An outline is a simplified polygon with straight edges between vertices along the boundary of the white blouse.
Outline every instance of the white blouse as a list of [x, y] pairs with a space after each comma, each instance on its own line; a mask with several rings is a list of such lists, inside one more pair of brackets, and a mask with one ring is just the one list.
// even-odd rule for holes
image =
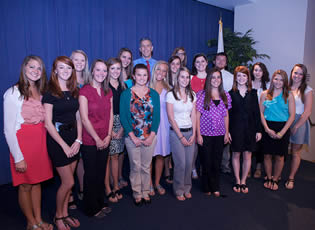
[[5, 92], [4, 97], [4, 131], [5, 137], [11, 153], [14, 159], [14, 162], [17, 163], [25, 159], [24, 158], [18, 143], [16, 132], [21, 128], [21, 124], [23, 124], [24, 120], [21, 114], [24, 99], [21, 95], [16, 85], [10, 88]]
[[[304, 103], [303, 103], [301, 98], [300, 91], [297, 92], [299, 93], [294, 96], [296, 108], [296, 114], [303, 114], [304, 110]], [[313, 89], [311, 87], [307, 86], [304, 92], [304, 96], [305, 95], [311, 91], [313, 91]]]

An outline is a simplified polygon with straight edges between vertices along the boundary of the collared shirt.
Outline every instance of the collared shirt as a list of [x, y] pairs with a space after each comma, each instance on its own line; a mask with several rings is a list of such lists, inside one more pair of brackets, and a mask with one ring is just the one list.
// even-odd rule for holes
[[147, 61], [149, 62], [150, 68], [150, 74], [152, 74], [152, 70], [154, 66], [157, 62], [157, 60], [156, 60], [152, 58], [151, 58], [148, 60], [147, 60], [142, 57], [133, 61], [134, 65], [134, 66], [138, 64], [143, 64], [147, 65]]
[[233, 81], [234, 77], [233, 74], [232, 74], [224, 69], [222, 69], [221, 72], [222, 73], [223, 85], [224, 90], [228, 92], [229, 91], [232, 89], [233, 85]]

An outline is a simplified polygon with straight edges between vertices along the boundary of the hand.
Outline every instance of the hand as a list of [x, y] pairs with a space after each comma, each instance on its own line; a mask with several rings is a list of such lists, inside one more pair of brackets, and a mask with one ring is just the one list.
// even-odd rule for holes
[[79, 144], [76, 140], [71, 146], [71, 149], [73, 153], [73, 156], [77, 154], [79, 152], [80, 148], [80, 142]]
[[269, 136], [274, 139], [277, 139], [278, 138], [277, 135], [274, 130], [268, 129], [266, 131]]
[[118, 131], [117, 135], [117, 139], [121, 139], [123, 137], [124, 133], [124, 129], [122, 128]]
[[189, 146], [189, 144], [186, 138], [183, 136], [180, 140], [183, 145], [185, 146]]
[[103, 141], [104, 143], [104, 148], [107, 148], [109, 145], [111, 140], [111, 136], [109, 135], [106, 137], [105, 138]]
[[294, 135], [297, 131], [298, 129], [295, 125], [292, 129], [291, 127], [291, 134]]
[[230, 133], [225, 133], [224, 138], [224, 144], [231, 143], [232, 139]]
[[25, 160], [23, 160], [17, 163], [15, 163], [15, 168], [18, 173], [24, 173], [27, 169], [27, 165]]
[[143, 141], [142, 142], [143, 145], [147, 146], [151, 146], [152, 143], [155, 136], [153, 135], [151, 135]]
[[260, 141], [262, 137], [262, 134], [260, 133], [256, 133], [256, 142]]
[[112, 135], [112, 139], [120, 139], [118, 137], [118, 133], [115, 133], [113, 130], [111, 134]]
[[73, 152], [72, 148], [70, 147], [66, 144], [63, 148], [63, 150], [67, 157], [70, 158], [74, 155]]
[[105, 148], [105, 144], [104, 141], [99, 138], [96, 140], [96, 146], [98, 150], [100, 150]]
[[140, 139], [136, 137], [132, 137], [131, 139], [133, 143], [134, 143], [136, 147], [138, 147], [142, 144], [142, 140], [140, 140]]
[[189, 138], [188, 142], [189, 146], [193, 144], [194, 144], [195, 140], [195, 134], [194, 134]]
[[197, 135], [197, 143], [202, 146], [203, 144], [203, 139], [201, 135]]

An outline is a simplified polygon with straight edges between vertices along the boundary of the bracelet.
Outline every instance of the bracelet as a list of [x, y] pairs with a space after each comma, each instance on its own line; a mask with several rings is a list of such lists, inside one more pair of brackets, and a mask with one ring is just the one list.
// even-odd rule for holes
[[284, 136], [279, 132], [276, 134], [280, 137]]
[[183, 136], [179, 138], [180, 140], [185, 137]]
[[77, 142], [81, 145], [83, 144], [81, 140], [77, 139], [74, 141]]

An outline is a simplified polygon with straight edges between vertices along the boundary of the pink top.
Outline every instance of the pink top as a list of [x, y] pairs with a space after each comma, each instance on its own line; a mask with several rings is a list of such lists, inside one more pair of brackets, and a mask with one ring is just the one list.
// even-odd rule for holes
[[220, 136], [225, 135], [224, 117], [229, 115], [228, 114], [228, 109], [231, 109], [231, 98], [228, 92], [224, 91], [227, 97], [228, 108], [227, 109], [222, 99], [220, 99], [220, 103], [216, 106], [212, 100], [210, 101], [209, 106], [209, 110], [205, 110], [204, 107], [204, 101], [205, 95], [204, 91], [200, 91], [197, 95], [196, 109], [201, 113], [200, 122], [200, 129], [201, 135], [208, 136]]
[[[101, 96], [97, 93], [97, 89], [94, 88], [90, 85], [86, 85], [80, 89], [79, 96], [85, 96], [88, 101], [88, 117], [94, 129], [98, 135], [102, 140], [108, 135], [109, 124], [111, 108], [111, 104], [110, 101], [112, 97], [112, 93], [111, 89], [105, 96], [103, 90], [101, 90]], [[96, 145], [94, 140], [83, 126], [82, 137], [82, 141], [84, 145]]]
[[23, 102], [21, 115], [22, 115], [25, 124], [37, 124], [44, 121], [45, 117], [45, 111], [43, 106], [41, 102], [35, 99], [31, 98], [27, 99], [29, 100], [24, 100]]
[[194, 75], [191, 80], [191, 86], [192, 90], [196, 93], [200, 92], [199, 91], [204, 89], [204, 84], [205, 86], [206, 77], [205, 79], [201, 79], [196, 76], [198, 75]]

